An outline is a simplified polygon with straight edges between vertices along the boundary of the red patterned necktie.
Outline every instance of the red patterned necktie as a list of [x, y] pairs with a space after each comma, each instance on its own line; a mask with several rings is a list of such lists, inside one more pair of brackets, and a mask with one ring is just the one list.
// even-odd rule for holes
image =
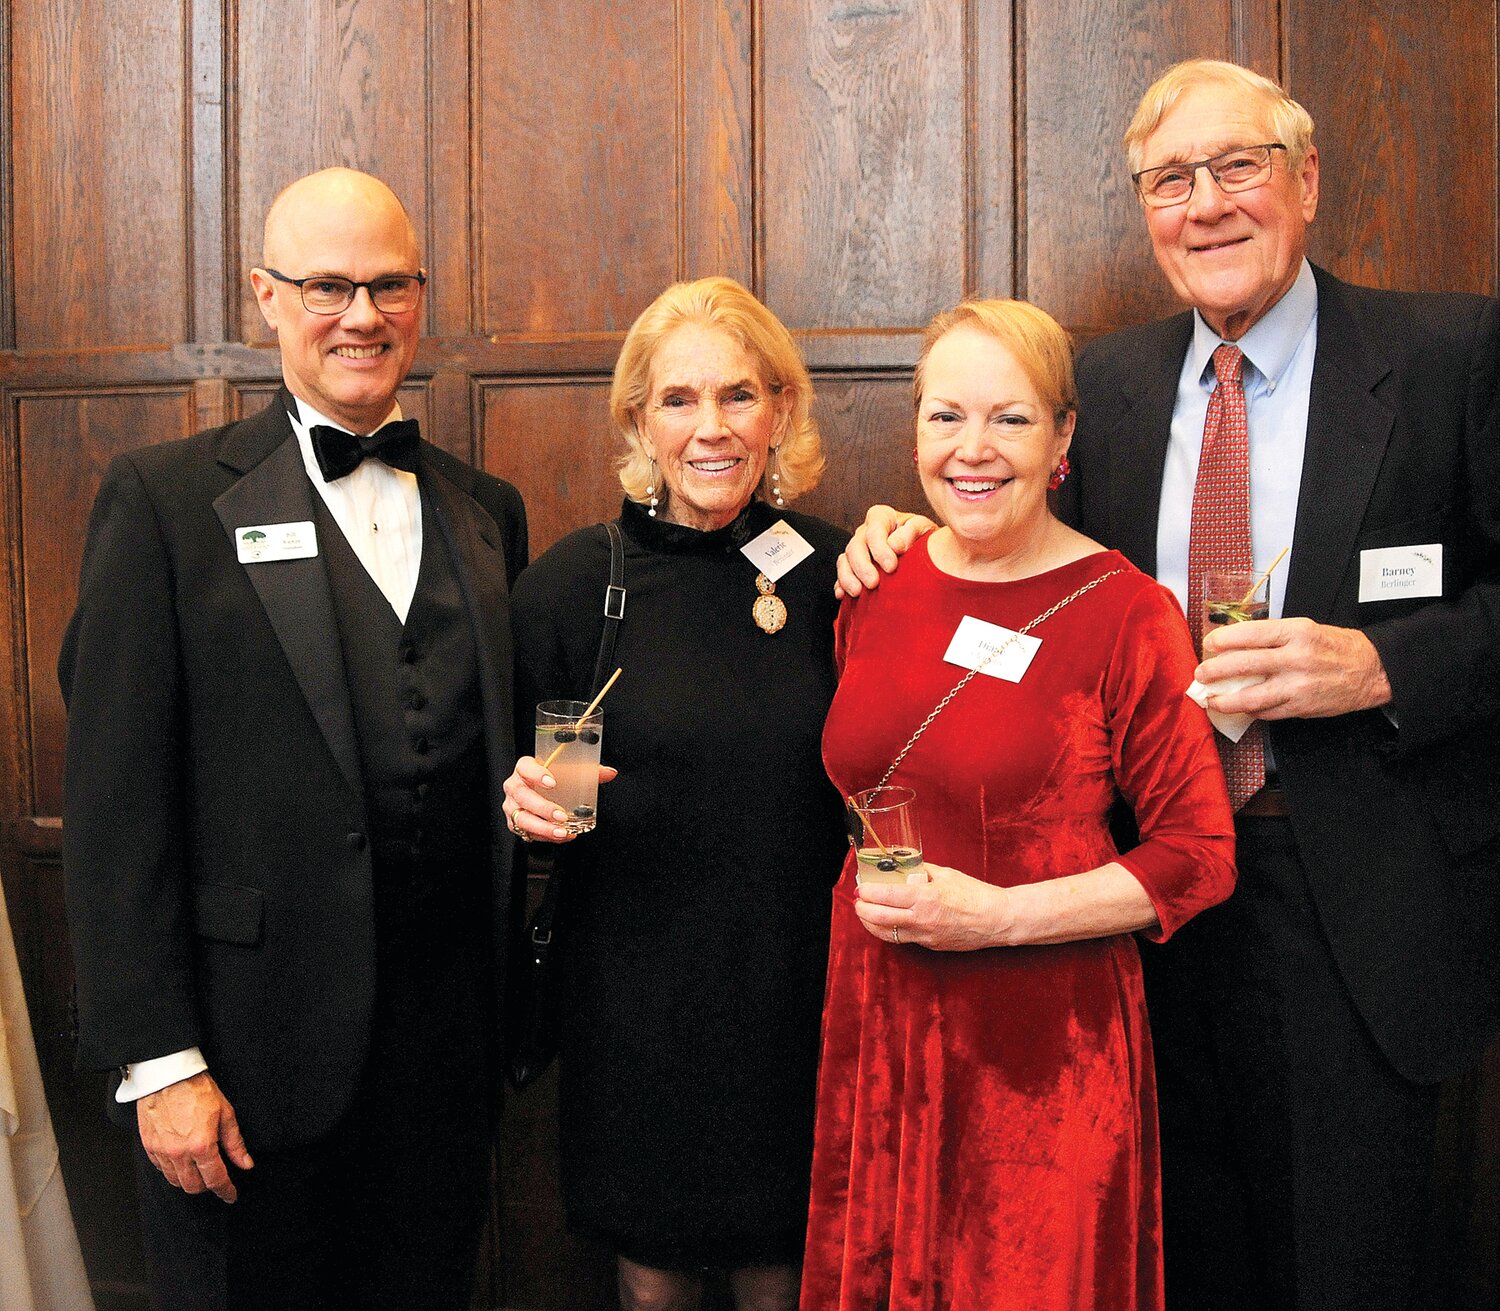
[[[1203, 590], [1206, 569], [1253, 570], [1249, 496], [1249, 450], [1246, 405], [1241, 375], [1244, 356], [1238, 347], [1225, 344], [1214, 350], [1213, 367], [1218, 382], [1208, 404], [1191, 514], [1189, 549], [1188, 616], [1195, 647], [1201, 653], [1204, 623]], [[1215, 734], [1227, 777], [1231, 803], [1236, 811], [1265, 784], [1264, 724], [1255, 720], [1236, 744], [1221, 734]]]

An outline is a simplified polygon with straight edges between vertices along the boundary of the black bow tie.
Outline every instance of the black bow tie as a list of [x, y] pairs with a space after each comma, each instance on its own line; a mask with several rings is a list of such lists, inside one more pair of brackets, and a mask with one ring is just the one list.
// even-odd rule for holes
[[418, 465], [419, 427], [417, 420], [407, 419], [388, 423], [369, 436], [360, 437], [346, 431], [326, 425], [316, 425], [311, 428], [310, 435], [317, 462], [325, 480], [330, 482], [343, 477], [354, 471], [367, 456], [378, 457], [391, 467], [415, 473]]

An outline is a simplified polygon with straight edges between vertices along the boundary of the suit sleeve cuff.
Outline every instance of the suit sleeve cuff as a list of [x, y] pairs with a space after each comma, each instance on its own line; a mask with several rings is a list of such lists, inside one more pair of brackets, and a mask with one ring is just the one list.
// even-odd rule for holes
[[199, 1048], [192, 1047], [169, 1055], [138, 1062], [122, 1067], [122, 1080], [115, 1094], [115, 1100], [120, 1103], [133, 1102], [174, 1083], [182, 1081], [206, 1070], [207, 1064]]

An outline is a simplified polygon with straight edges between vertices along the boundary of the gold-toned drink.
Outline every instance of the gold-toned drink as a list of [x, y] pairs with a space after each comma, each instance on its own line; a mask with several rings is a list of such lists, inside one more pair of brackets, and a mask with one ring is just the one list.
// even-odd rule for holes
[[915, 791], [904, 787], [880, 787], [859, 792], [849, 798], [850, 838], [856, 849], [856, 882], [904, 884], [910, 872], [922, 866], [922, 847], [915, 806]]
[[1270, 613], [1269, 594], [1269, 574], [1258, 574], [1252, 570], [1232, 570], [1210, 569], [1205, 571], [1203, 596], [1205, 632], [1214, 626], [1269, 618]]

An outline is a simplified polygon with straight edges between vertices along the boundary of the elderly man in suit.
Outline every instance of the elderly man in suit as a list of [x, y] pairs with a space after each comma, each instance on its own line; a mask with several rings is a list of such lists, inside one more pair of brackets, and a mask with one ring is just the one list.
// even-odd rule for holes
[[458, 1308], [465, 1304], [488, 1187], [499, 982], [513, 880], [500, 783], [514, 761], [507, 593], [528, 552], [520, 495], [421, 440], [394, 400], [416, 354], [425, 280], [414, 230], [396, 195], [371, 175], [333, 168], [294, 182], [267, 214], [263, 265], [250, 272], [259, 307], [278, 337], [284, 388], [262, 413], [191, 438], [125, 453], [108, 467], [90, 522], [76, 609], [58, 670], [68, 706], [64, 860], [78, 981], [81, 1066], [120, 1069], [116, 1105], [138, 1129], [138, 1183], [154, 1293], [160, 1308]]
[[[1202, 573], [1215, 566], [1265, 571], [1288, 545], [1287, 563], [1272, 575], [1270, 618], [1209, 629], [1198, 674], [1213, 713], [1250, 725], [1238, 742], [1220, 741], [1237, 813], [1240, 875], [1236, 895], [1148, 958], [1148, 989], [1160, 1076], [1168, 1304], [1191, 1308], [1402, 1309], [1413, 1305], [1430, 1179], [1438, 1082], [1476, 1062], [1500, 1020], [1500, 301], [1474, 295], [1400, 294], [1350, 286], [1306, 262], [1306, 232], [1318, 206], [1319, 163], [1310, 116], [1276, 84], [1232, 64], [1197, 59], [1173, 68], [1145, 94], [1125, 141], [1157, 262], [1192, 312], [1093, 341], [1078, 357], [1080, 412], [1060, 504], [1066, 517], [1172, 587], [1202, 631]], [[879, 580], [867, 550], [840, 570], [846, 591]], [[895, 519], [878, 508], [867, 523], [876, 560], [895, 564], [883, 536]], [[915, 522], [891, 539], [900, 550], [922, 526]]]

